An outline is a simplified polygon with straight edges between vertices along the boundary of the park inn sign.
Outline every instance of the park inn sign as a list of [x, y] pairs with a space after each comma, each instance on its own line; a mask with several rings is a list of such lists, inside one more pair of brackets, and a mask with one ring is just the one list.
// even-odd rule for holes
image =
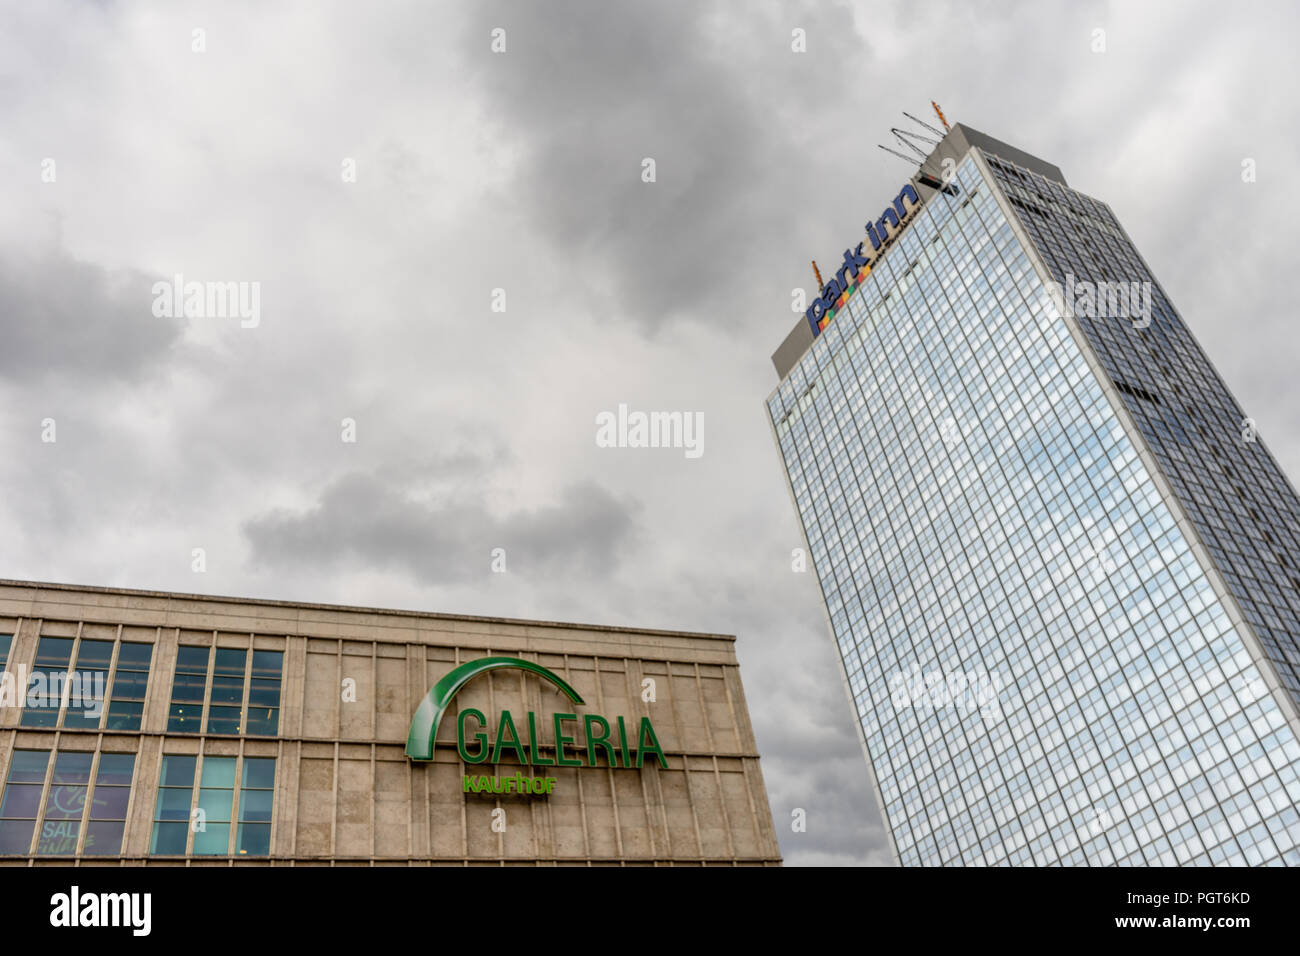
[[[466, 765], [497, 764], [509, 753], [524, 767], [595, 767], [603, 765], [613, 768], [642, 768], [647, 755], [653, 755], [664, 770], [668, 765], [649, 718], [641, 717], [635, 735], [629, 736], [626, 718], [620, 714], [612, 723], [600, 714], [553, 713], [550, 718], [551, 742], [544, 742], [542, 734], [548, 723], [530, 710], [520, 722], [506, 709], [501, 710], [491, 740], [486, 732], [490, 723], [481, 710], [467, 706], [457, 714], [457, 751]], [[567, 682], [543, 666], [520, 658], [495, 656], [476, 659], [456, 667], [436, 683], [420, 703], [410, 726], [405, 754], [414, 761], [432, 761], [438, 727], [456, 694], [471, 680], [494, 669], [521, 669], [549, 681], [575, 705], [584, 705], [583, 699]], [[464, 774], [463, 789], [465, 793], [521, 794], [550, 794], [556, 781], [555, 777], [530, 775], [518, 770], [510, 777]], [[581, 719], [586, 747], [576, 746], [569, 725], [575, 728]], [[574, 750], [572, 757], [566, 753], [566, 744]]]
[[[877, 221], [865, 223], [866, 238], [857, 244], [856, 248], [844, 250], [844, 261], [837, 273], [826, 282], [805, 314], [813, 336], [817, 337], [861, 286], [882, 254], [921, 204], [921, 198], [912, 183], [906, 183], [890, 206], [886, 207]], [[929, 185], [942, 186], [936, 181], [928, 181], [923, 177], [921, 181]], [[865, 248], [868, 242], [872, 245], [870, 251]], [[946, 185], [945, 191], [954, 188]]]

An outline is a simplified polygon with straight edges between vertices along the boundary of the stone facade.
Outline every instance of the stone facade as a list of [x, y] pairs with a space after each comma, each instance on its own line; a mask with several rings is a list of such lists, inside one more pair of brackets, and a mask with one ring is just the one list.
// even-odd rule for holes
[[[153, 644], [154, 648], [139, 731], [22, 726], [22, 707], [0, 705], [0, 780], [6, 780], [15, 751], [130, 753], [136, 755], [120, 855], [102, 856], [25, 853], [0, 857], [6, 863], [56, 862], [194, 865], [277, 864], [777, 865], [780, 857], [731, 636], [604, 627], [18, 582], [0, 580], [0, 635], [12, 635], [7, 669], [32, 668], [41, 636]], [[582, 694], [587, 712], [627, 716], [629, 729], [650, 716], [669, 769], [648, 758], [643, 768], [547, 767], [555, 792], [528, 796], [465, 793], [464, 773], [515, 773], [515, 765], [466, 767], [457, 751], [455, 711], [441, 722], [433, 762], [413, 762], [404, 754], [408, 727], [420, 700], [437, 680], [462, 662], [491, 655], [524, 657], [554, 671]], [[183, 754], [276, 759], [269, 855], [152, 854], [162, 757]], [[278, 734], [168, 733], [177, 657], [179, 646], [279, 651], [283, 654]], [[476, 677], [456, 696], [454, 709], [475, 707], [487, 714], [536, 712], [541, 720], [572, 706], [549, 684], [521, 670], [503, 670]], [[642, 700], [646, 677], [654, 681], [654, 701]], [[48, 811], [52, 772], [40, 797]], [[576, 747], [585, 746], [578, 720]]]

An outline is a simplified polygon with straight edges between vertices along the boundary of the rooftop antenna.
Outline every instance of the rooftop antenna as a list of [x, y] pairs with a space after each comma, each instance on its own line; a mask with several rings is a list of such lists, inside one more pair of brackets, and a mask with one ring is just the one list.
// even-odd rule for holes
[[[903, 111], [904, 116], [923, 131], [895, 127], [890, 130], [897, 144], [912, 152], [916, 158], [890, 147], [878, 144], [879, 148], [911, 163], [915, 163], [918, 157], [923, 163], [929, 156], [931, 147], [936, 146], [946, 134], [910, 113]], [[934, 138], [927, 134], [933, 134]]]
[[821, 275], [815, 260], [812, 260], [812, 265], [817, 282], [817, 289], [824, 289], [824, 284]]
[[902, 114], [927, 130], [941, 137], [945, 136], [945, 133], [919, 119], [904, 110]]
[[949, 125], [940, 107], [936, 102], [932, 100], [931, 104], [935, 112], [946, 131], [950, 129]]
[[913, 158], [906, 155], [891, 148], [878, 144], [878, 148], [879, 148], [900, 158], [901, 158], [910, 163], [916, 162]]
[[909, 131], [891, 127], [891, 133], [897, 142], [912, 150], [925, 160], [929, 153], [917, 146], [914, 140], [933, 145], [938, 145], [939, 140], [933, 140], [928, 137]]
[[[918, 131], [894, 127], [889, 130], [898, 144], [915, 154], [910, 156], [898, 150], [881, 144], [877, 144], [880, 149], [919, 167], [918, 177], [921, 183], [951, 195], [956, 195], [957, 190], [954, 185], [944, 182], [937, 172], [927, 169], [926, 162], [932, 154], [929, 147], [938, 146], [946, 133], [932, 126], [910, 113], [903, 111], [904, 116], [927, 133], [940, 137], [937, 139]], [[936, 102], [931, 102], [946, 130], [951, 130]]]

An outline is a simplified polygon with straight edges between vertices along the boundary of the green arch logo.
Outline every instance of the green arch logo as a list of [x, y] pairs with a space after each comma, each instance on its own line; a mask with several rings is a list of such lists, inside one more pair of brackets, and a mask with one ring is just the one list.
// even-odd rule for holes
[[584, 704], [583, 699], [570, 685], [557, 675], [539, 664], [515, 657], [496, 656], [477, 659], [456, 667], [437, 682], [429, 691], [419, 705], [411, 723], [405, 753], [413, 760], [432, 761], [436, 735], [440, 721], [457, 692], [472, 679], [491, 670], [503, 668], [515, 668], [531, 672], [551, 682], [575, 704]]

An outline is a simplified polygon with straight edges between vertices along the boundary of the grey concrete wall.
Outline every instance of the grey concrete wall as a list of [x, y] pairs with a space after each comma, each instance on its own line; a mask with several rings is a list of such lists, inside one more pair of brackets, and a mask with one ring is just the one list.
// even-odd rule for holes
[[[730, 636], [565, 625], [137, 592], [0, 582], [0, 633], [15, 634], [9, 665], [32, 664], [39, 635], [116, 638], [156, 644], [141, 733], [20, 729], [18, 708], [0, 708], [0, 776], [15, 749], [114, 751], [138, 754], [122, 857], [90, 862], [210, 865], [269, 862], [267, 858], [159, 858], [148, 856], [162, 754], [192, 753], [276, 757], [276, 785], [270, 862], [304, 864], [358, 863], [505, 864], [777, 864], [779, 853], [734, 650]], [[670, 766], [662, 770], [651, 757], [642, 770], [604, 767], [544, 768], [557, 782], [551, 795], [527, 797], [463, 793], [463, 772], [514, 774], [515, 765], [465, 767], [455, 749], [455, 714], [442, 720], [433, 762], [413, 764], [403, 753], [410, 719], [429, 687], [456, 664], [490, 654], [523, 656], [557, 672], [585, 698], [584, 712], [627, 716], [630, 734], [643, 714], [650, 717]], [[276, 649], [285, 652], [279, 737], [165, 733], [178, 644]], [[513, 669], [477, 677], [457, 695], [455, 707], [478, 706], [493, 724], [500, 709], [548, 717], [572, 706], [547, 683]], [[642, 701], [642, 679], [655, 680], [656, 701]], [[355, 680], [356, 702], [342, 700], [343, 679]], [[505, 810], [505, 832], [493, 831], [492, 811]], [[574, 735], [584, 744], [580, 720]]]

